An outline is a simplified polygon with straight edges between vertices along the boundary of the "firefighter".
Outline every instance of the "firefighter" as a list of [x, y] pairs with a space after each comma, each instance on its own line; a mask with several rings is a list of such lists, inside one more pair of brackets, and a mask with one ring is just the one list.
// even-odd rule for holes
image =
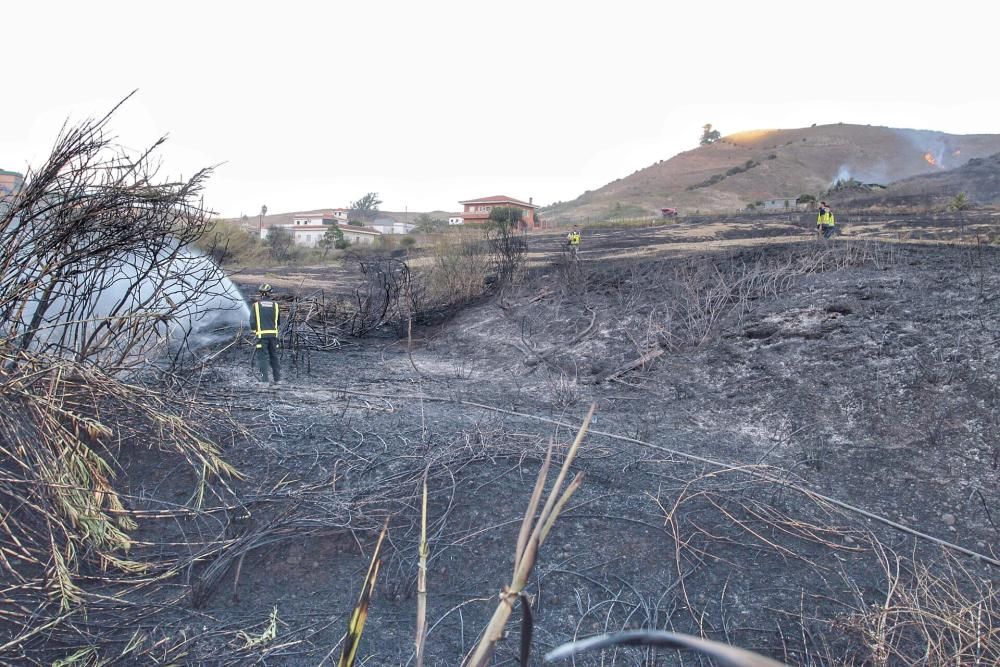
[[574, 226], [572, 230], [567, 235], [567, 244], [572, 255], [575, 258], [577, 254], [581, 240], [580, 233], [577, 226]]
[[250, 325], [256, 336], [256, 358], [258, 374], [258, 379], [262, 382], [268, 382], [268, 364], [272, 373], [272, 383], [280, 383], [280, 371], [278, 353], [280, 346], [278, 335], [279, 323], [279, 306], [271, 297], [272, 286], [265, 283], [259, 287], [257, 297], [251, 301], [251, 310]]
[[820, 202], [817, 219], [817, 233], [825, 239], [829, 239], [834, 234], [835, 224], [835, 219], [832, 210], [826, 202]]

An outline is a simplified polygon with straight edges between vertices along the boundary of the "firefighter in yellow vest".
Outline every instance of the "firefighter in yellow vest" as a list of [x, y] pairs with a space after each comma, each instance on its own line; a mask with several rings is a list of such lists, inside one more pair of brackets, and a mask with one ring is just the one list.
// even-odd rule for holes
[[817, 231], [824, 239], [828, 239], [834, 234], [835, 226], [835, 219], [832, 210], [826, 202], [820, 202], [817, 220]]
[[581, 236], [578, 228], [575, 226], [567, 235], [567, 244], [571, 253], [575, 257], [577, 254], [581, 240]]
[[258, 379], [262, 382], [267, 382], [269, 364], [272, 374], [272, 383], [280, 382], [280, 372], [278, 352], [280, 348], [278, 334], [280, 316], [278, 303], [271, 299], [271, 286], [265, 283], [258, 288], [258, 296], [251, 303], [250, 325], [256, 336], [256, 358], [258, 373]]

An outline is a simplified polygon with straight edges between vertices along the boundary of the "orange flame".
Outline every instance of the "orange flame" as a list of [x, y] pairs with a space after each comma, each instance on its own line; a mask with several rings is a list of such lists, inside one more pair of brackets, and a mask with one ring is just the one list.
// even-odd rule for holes
[[937, 162], [933, 155], [929, 152], [924, 154], [924, 158], [927, 163], [933, 166], [937, 166]]

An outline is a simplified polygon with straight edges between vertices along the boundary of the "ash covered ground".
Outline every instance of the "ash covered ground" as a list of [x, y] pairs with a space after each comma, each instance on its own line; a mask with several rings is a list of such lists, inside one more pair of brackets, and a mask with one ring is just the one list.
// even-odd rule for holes
[[[277, 608], [278, 640], [262, 656], [250, 649], [232, 659], [310, 666], [336, 654], [379, 529], [388, 517], [389, 538], [359, 657], [366, 664], [412, 664], [421, 477], [427, 469], [430, 492], [427, 664], [457, 665], [482, 632], [512, 569], [517, 531], [549, 441], [561, 456], [592, 401], [598, 410], [574, 468], [587, 474], [544, 545], [528, 591], [533, 597], [535, 656], [573, 638], [626, 628], [666, 628], [726, 641], [793, 664], [871, 664], [883, 641], [917, 652], [919, 635], [883, 631], [871, 612], [907, 586], [950, 578], [973, 599], [997, 584], [997, 464], [998, 394], [1000, 252], [989, 246], [918, 246], [843, 239], [829, 244], [790, 242], [654, 257], [588, 259], [533, 268], [517, 287], [469, 307], [442, 324], [415, 328], [410, 339], [387, 335], [344, 341], [338, 350], [285, 352], [286, 384], [261, 388], [250, 377], [248, 350], [231, 351], [202, 383], [205, 398], [231, 407], [258, 442], [230, 446], [225, 453], [248, 478], [237, 486], [225, 529], [232, 545], [187, 575], [197, 626], [253, 630]], [[577, 658], [577, 664], [700, 664], [688, 654], [630, 648]], [[517, 663], [518, 625], [512, 620], [510, 638], [499, 643], [498, 664]], [[191, 651], [202, 660], [232, 645], [208, 633]], [[977, 558], [907, 532], [908, 528], [987, 557]]]
[[[572, 469], [587, 475], [544, 543], [528, 587], [533, 613], [533, 663], [552, 647], [576, 638], [637, 627], [674, 630], [728, 642], [794, 665], [998, 664], [997, 550], [1000, 323], [1000, 251], [989, 245], [885, 242], [896, 219], [849, 227], [831, 243], [806, 239], [794, 221], [613, 231], [590, 232], [579, 263], [563, 259], [555, 235], [529, 246], [529, 267], [517, 283], [441, 318], [382, 329], [329, 350], [285, 349], [285, 384], [261, 387], [250, 375], [250, 347], [231, 347], [186, 380], [205, 406], [232, 414], [248, 433], [241, 435], [220, 420], [212, 435], [244, 477], [191, 495], [198, 482], [189, 465], [131, 445], [118, 455], [123, 492], [141, 519], [134, 537], [138, 556], [184, 565], [183, 570], [129, 589], [129, 607], [116, 600], [74, 623], [82, 637], [120, 638], [105, 651], [125, 665], [131, 640], [140, 635], [148, 657], [162, 644], [162, 662], [215, 665], [333, 665], [380, 529], [388, 520], [388, 539], [358, 659], [369, 665], [413, 665], [421, 483], [426, 470], [430, 493], [427, 665], [457, 665], [477, 641], [511, 576], [518, 528], [550, 442], [558, 464], [592, 403], [597, 413]], [[663, 665], [709, 664], [677, 651], [623, 648], [576, 658], [576, 664]], [[43, 664], [78, 651], [78, 644], [43, 642], [24, 653]], [[495, 664], [517, 664], [520, 611], [515, 611]], [[948, 239], [953, 227], [918, 224], [915, 233]], [[86, 573], [99, 596], [101, 572]]]

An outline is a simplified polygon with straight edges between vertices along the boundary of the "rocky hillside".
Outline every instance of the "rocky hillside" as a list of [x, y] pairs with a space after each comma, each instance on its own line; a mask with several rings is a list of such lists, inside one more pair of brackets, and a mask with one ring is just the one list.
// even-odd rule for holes
[[855, 179], [861, 182], [887, 184], [911, 177], [933, 174], [958, 167], [972, 159], [985, 158], [1000, 151], [1000, 135], [954, 135], [933, 131], [841, 124], [796, 129], [747, 131], [722, 137], [717, 143], [687, 151], [639, 170], [568, 202], [557, 203], [542, 212], [552, 222], [582, 221], [658, 214], [660, 207], [675, 207], [684, 213], [733, 211], [760, 200], [823, 192], [839, 179]]

